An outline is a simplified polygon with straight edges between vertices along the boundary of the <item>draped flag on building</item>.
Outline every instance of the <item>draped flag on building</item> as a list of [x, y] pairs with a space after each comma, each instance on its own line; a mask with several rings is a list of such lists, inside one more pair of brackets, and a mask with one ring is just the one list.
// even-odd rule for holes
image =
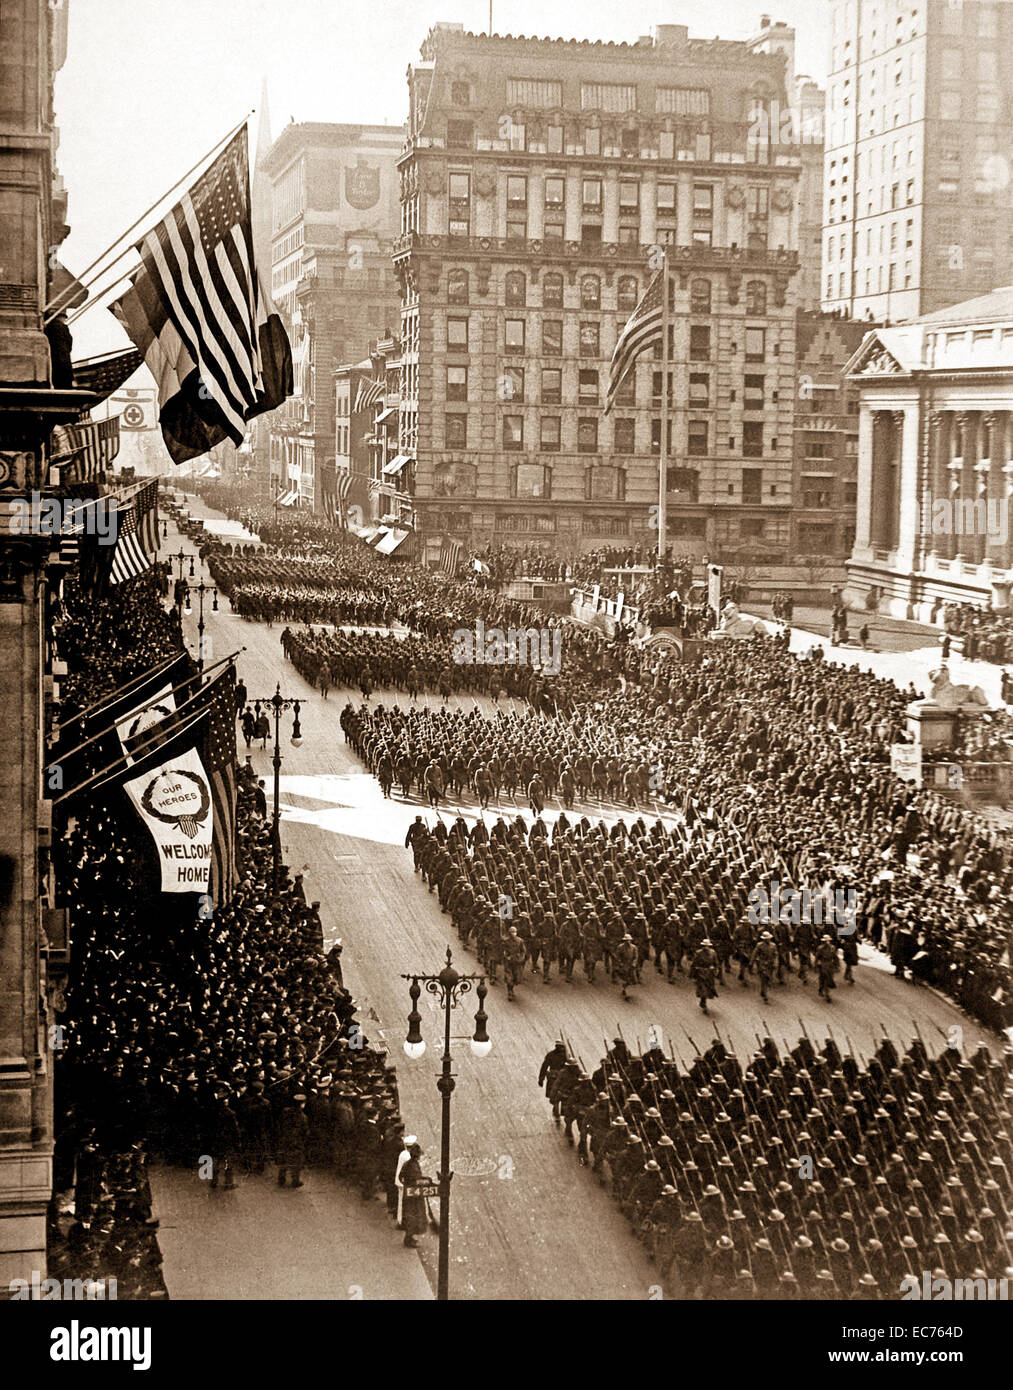
[[362, 378], [359, 382], [353, 410], [357, 412], [368, 409], [376, 405], [384, 396], [386, 389], [386, 383], [384, 379], [377, 380]]
[[111, 583], [118, 584], [137, 577], [150, 569], [158, 549], [157, 498], [157, 480], [142, 488], [126, 506], [118, 509], [117, 537], [109, 577]]
[[450, 575], [455, 574], [463, 546], [463, 541], [451, 538], [444, 538], [441, 550], [441, 569]]
[[50, 463], [61, 470], [61, 482], [96, 482], [104, 476], [118, 454], [120, 444], [119, 415], [98, 421], [87, 420], [65, 427], [57, 426], [53, 432]]
[[236, 860], [236, 758], [235, 671], [231, 666], [211, 683], [207, 721], [204, 734], [203, 759], [210, 783], [213, 819], [211, 870], [209, 891], [216, 907], [229, 900], [238, 882], [238, 872]]
[[[186, 707], [178, 708], [175, 716], [145, 731], [145, 748], [129, 765], [129, 775], [121, 786], [152, 837], [158, 856], [162, 893], [213, 893], [218, 905], [229, 898], [237, 882], [236, 861], [235, 674], [231, 666], [198, 690]], [[121, 768], [113, 778], [120, 780]]]
[[253, 247], [247, 132], [245, 125], [178, 203], [137, 246], [143, 262], [128, 291], [111, 308], [141, 352], [158, 385], [161, 430], [172, 461], [179, 464], [207, 452], [228, 437], [241, 445], [248, 421], [282, 403], [293, 391], [292, 353], [286, 331], [259, 283]]
[[191, 747], [124, 783], [124, 790], [154, 841], [159, 858], [161, 891], [165, 893], [208, 893], [212, 851], [213, 819], [211, 793], [207, 775], [196, 747]]
[[115, 692], [106, 699], [64, 722], [52, 763], [61, 769], [59, 780], [51, 786], [48, 779], [43, 780], [48, 791], [58, 792], [86, 782], [89, 775], [122, 760], [127, 767], [143, 754], [145, 740], [157, 736], [151, 731], [161, 728], [157, 737], [162, 738], [177, 724], [176, 711], [191, 693], [190, 676], [192, 664], [186, 652], [181, 652], [170, 661], [159, 663], [143, 676]]
[[617, 392], [639, 356], [654, 345], [661, 342], [663, 317], [663, 297], [662, 293], [665, 271], [661, 270], [656, 274], [619, 335], [611, 360], [604, 414], [608, 414], [614, 405]]
[[75, 388], [92, 392], [106, 398], [119, 389], [142, 366], [143, 358], [137, 348], [130, 348], [72, 363]]

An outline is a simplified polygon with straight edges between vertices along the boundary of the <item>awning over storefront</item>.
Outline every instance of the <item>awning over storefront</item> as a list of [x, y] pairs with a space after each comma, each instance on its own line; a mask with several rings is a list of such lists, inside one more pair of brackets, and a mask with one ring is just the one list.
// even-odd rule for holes
[[382, 474], [390, 477], [398, 474], [410, 460], [409, 456], [399, 454], [382, 467]]
[[390, 555], [409, 537], [409, 532], [390, 528], [375, 546], [377, 553]]

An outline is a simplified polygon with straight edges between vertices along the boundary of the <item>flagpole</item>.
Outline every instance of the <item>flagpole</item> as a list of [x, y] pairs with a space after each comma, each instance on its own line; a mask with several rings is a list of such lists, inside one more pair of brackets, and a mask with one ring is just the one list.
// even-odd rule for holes
[[[78, 286], [88, 287], [85, 278], [120, 242], [124, 240], [162, 203], [203, 164], [214, 156], [249, 120], [255, 112], [255, 107], [224, 137], [216, 142], [208, 153], [204, 155], [185, 173], [179, 178], [142, 213], [129, 228], [112, 242], [88, 267], [46, 307], [44, 323], [47, 323], [60, 312], [60, 306], [75, 293]], [[129, 245], [99, 273], [104, 274], [133, 250], [133, 245]], [[117, 280], [110, 288], [116, 288]], [[98, 279], [98, 274], [91, 283]]]
[[668, 250], [666, 246], [664, 254], [662, 296], [662, 374], [661, 429], [659, 463], [658, 526], [658, 552], [659, 566], [664, 563], [667, 537], [667, 500], [669, 429], [669, 285]]

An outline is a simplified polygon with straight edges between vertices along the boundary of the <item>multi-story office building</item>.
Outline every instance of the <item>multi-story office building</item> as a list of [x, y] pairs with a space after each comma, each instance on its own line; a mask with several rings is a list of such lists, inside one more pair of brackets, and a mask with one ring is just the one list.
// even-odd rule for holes
[[399, 223], [397, 165], [404, 137], [399, 127], [299, 123], [286, 126], [261, 163], [272, 189], [271, 294], [292, 340], [295, 392], [270, 418], [270, 477], [273, 490], [297, 485], [301, 504], [320, 510], [334, 479], [335, 436], [333, 371], [379, 331], [393, 331], [399, 316], [398, 294], [390, 260], [390, 245]]
[[775, 142], [756, 112], [786, 105], [784, 56], [752, 53], [744, 42], [690, 40], [684, 26], [666, 26], [631, 45], [479, 36], [442, 24], [431, 31], [409, 76], [410, 114], [407, 146], [401, 161], [401, 232], [393, 257], [401, 288], [403, 353], [400, 452], [416, 462], [416, 506], [421, 530], [466, 538], [475, 545], [538, 541], [573, 550], [616, 540], [655, 542], [661, 439], [662, 371], [658, 359], [641, 358], [608, 418], [603, 413], [609, 361], [618, 335], [666, 252], [673, 269], [668, 540], [679, 554], [758, 544], [786, 551], [790, 542], [799, 158], [798, 149]]
[[1013, 107], [1008, 63], [1013, 40], [1013, 5], [984, 0], [832, 0], [831, 60], [828, 90], [823, 229], [823, 308], [843, 308], [852, 316], [899, 323], [982, 294], [1013, 279]]
[[849, 556], [854, 542], [857, 489], [859, 410], [858, 389], [843, 373], [872, 325], [816, 311], [799, 311], [797, 330], [798, 385], [793, 436], [794, 456], [792, 557], [803, 562], [840, 562]]

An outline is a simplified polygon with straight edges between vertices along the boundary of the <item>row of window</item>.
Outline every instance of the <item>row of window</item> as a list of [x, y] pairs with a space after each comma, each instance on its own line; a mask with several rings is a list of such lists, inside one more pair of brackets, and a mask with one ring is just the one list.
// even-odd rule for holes
[[[690, 418], [687, 424], [685, 452], [688, 456], [703, 457], [711, 454], [711, 425], [709, 420]], [[542, 415], [538, 421], [538, 450], [545, 452], [559, 452], [562, 448], [562, 417]], [[599, 417], [577, 417], [576, 446], [578, 453], [598, 453], [601, 448]], [[468, 415], [453, 413], [444, 416], [444, 448], [457, 450], [468, 448]], [[502, 448], [506, 451], [522, 451], [525, 447], [525, 416], [508, 412], [502, 418]], [[612, 452], [618, 455], [636, 455], [636, 422], [631, 419], [616, 419], [613, 423]], [[741, 448], [742, 457], [763, 457], [765, 450], [763, 421], [743, 421]], [[651, 453], [661, 454], [661, 420], [651, 419]], [[673, 422], [668, 421], [668, 450], [673, 451]], [[730, 452], [736, 451], [735, 436], [729, 436], [727, 447]], [[770, 449], [776, 450], [778, 441], [770, 439]]]
[[[710, 131], [696, 130], [682, 134], [670, 130], [657, 132], [656, 137], [659, 159], [673, 161], [678, 157], [704, 162], [712, 160], [713, 151], [712, 138]], [[533, 152], [561, 155], [571, 153], [565, 142], [565, 132], [562, 124], [551, 124], [546, 127], [544, 141], [530, 142], [525, 124], [508, 116], [500, 127], [501, 135], [511, 152], [523, 152], [531, 148]], [[624, 128], [618, 134], [618, 142], [613, 145], [604, 140], [601, 128], [590, 124], [583, 131], [581, 151], [588, 156], [641, 158], [641, 132], [635, 127]], [[473, 121], [451, 118], [446, 121], [446, 146], [451, 149], [474, 149], [476, 142], [475, 126]]]
[[[714, 540], [718, 545], [753, 539], [784, 545], [789, 541], [790, 528], [788, 521], [777, 518], [727, 516], [718, 515], [713, 518]], [[518, 513], [496, 512], [494, 520], [495, 531], [508, 534], [552, 535], [557, 531], [557, 516], [526, 511]], [[585, 537], [604, 538], [628, 537], [637, 520], [628, 516], [583, 513], [579, 519], [580, 534]], [[799, 542], [811, 545], [814, 553], [825, 553], [837, 547], [840, 536], [834, 523], [800, 523], [798, 530]], [[706, 538], [708, 519], [704, 516], [684, 516], [669, 514], [667, 529], [669, 535], [676, 538]], [[469, 534], [472, 528], [471, 511], [430, 512], [433, 529], [453, 534]], [[850, 549], [850, 537], [847, 543], [839, 548], [845, 553]], [[591, 496], [584, 500], [605, 500]]]
[[[519, 367], [506, 367], [499, 378], [497, 396], [503, 402], [524, 403], [527, 371]], [[540, 374], [540, 403], [544, 405], [561, 405], [563, 401], [563, 372], [561, 368], [543, 367]], [[450, 402], [465, 402], [469, 400], [469, 367], [462, 365], [447, 365], [446, 370], [446, 400]], [[765, 376], [747, 373], [744, 377], [743, 409], [747, 411], [763, 410], [765, 406]], [[578, 404], [598, 404], [600, 392], [600, 373], [598, 369], [580, 368], [578, 372]], [[710, 374], [706, 372], [690, 372], [688, 400], [696, 408], [709, 408], [711, 387]], [[632, 373], [621, 386], [617, 400], [622, 405], [635, 404], [636, 378]], [[653, 371], [651, 385], [652, 404], [660, 405], [663, 391], [663, 371]], [[669, 404], [675, 404], [674, 374], [669, 372]], [[730, 392], [730, 402], [736, 402], [736, 390]], [[776, 403], [779, 393], [774, 390], [771, 399]]]
[[[554, 470], [551, 464], [539, 461], [515, 463], [510, 470], [510, 495], [514, 497], [549, 500], [552, 496]], [[584, 468], [584, 500], [603, 500], [624, 501], [626, 497], [626, 470], [611, 464], [591, 464]], [[477, 490], [477, 472], [473, 465], [445, 463], [435, 466], [433, 476], [433, 495], [437, 497], [474, 496]], [[674, 504], [697, 504], [699, 500], [699, 474], [696, 469], [673, 467], [668, 470], [668, 491]], [[763, 488], [763, 469], [750, 467], [741, 469], [739, 488], [741, 505], [762, 506]], [[804, 491], [805, 506], [833, 506], [831, 488]], [[728, 483], [728, 494], [734, 496], [736, 489], [734, 483]], [[826, 501], [811, 500], [825, 495]]]
[[[602, 211], [604, 206], [604, 181], [599, 177], [584, 177], [581, 182], [581, 205], [585, 211]], [[509, 174], [506, 180], [506, 201], [509, 209], [529, 206], [528, 176]], [[544, 206], [548, 211], [565, 207], [566, 178], [561, 175], [549, 175], [544, 178]], [[452, 171], [449, 175], [449, 197], [454, 207], [471, 202], [471, 173]], [[660, 216], [675, 216], [677, 205], [677, 183], [661, 182], [656, 187], [655, 207]], [[621, 210], [639, 210], [641, 203], [639, 181], [631, 179], [619, 182], [618, 203]], [[750, 185], [747, 189], [747, 204], [750, 214], [767, 216], [769, 191], [766, 185]], [[708, 211], [713, 209], [713, 185], [693, 185], [693, 207], [695, 211]]]
[[[505, 318], [503, 351], [508, 354], [521, 354], [527, 350], [527, 320], [522, 318]], [[563, 320], [541, 320], [541, 356], [561, 356], [563, 352]], [[711, 357], [711, 326], [694, 324], [689, 327], [689, 361], [709, 361]], [[469, 351], [469, 319], [450, 317], [447, 321], [447, 352], [462, 353]], [[763, 362], [766, 358], [766, 329], [758, 327], [745, 327], [745, 362]], [[581, 324], [581, 356], [600, 356], [600, 336], [598, 323]], [[661, 357], [661, 342], [655, 345], [655, 356]]]
[[[509, 271], [504, 278], [504, 299], [506, 307], [527, 307], [528, 286], [525, 271]], [[564, 275], [548, 271], [541, 278], [541, 308], [564, 308]], [[689, 281], [690, 313], [697, 315], [710, 314], [712, 305], [712, 281], [698, 277]], [[602, 278], [590, 273], [581, 277], [579, 284], [579, 307], [584, 310], [598, 310], [602, 308]], [[453, 269], [448, 272], [447, 291], [448, 303], [452, 305], [467, 305], [470, 301], [470, 276], [465, 269]], [[616, 310], [631, 313], [639, 300], [640, 286], [637, 276], [626, 275], [617, 277]], [[745, 286], [745, 312], [751, 316], [761, 316], [767, 313], [767, 286], [763, 280], [749, 280]]]

